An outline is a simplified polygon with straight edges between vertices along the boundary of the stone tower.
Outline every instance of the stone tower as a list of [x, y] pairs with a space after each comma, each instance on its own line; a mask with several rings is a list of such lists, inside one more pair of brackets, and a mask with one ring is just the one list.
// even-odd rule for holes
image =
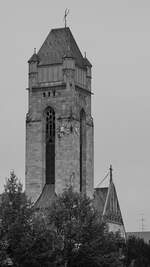
[[34, 202], [38, 199], [45, 188], [48, 188], [49, 196], [55, 193], [60, 194], [66, 186], [71, 185], [78, 191], [85, 193], [91, 197], [93, 194], [93, 120], [91, 114], [91, 65], [87, 58], [83, 57], [69, 28], [52, 29], [43, 44], [38, 53], [34, 52], [33, 56], [28, 61], [29, 65], [28, 108], [28, 112], [26, 118], [26, 193]]

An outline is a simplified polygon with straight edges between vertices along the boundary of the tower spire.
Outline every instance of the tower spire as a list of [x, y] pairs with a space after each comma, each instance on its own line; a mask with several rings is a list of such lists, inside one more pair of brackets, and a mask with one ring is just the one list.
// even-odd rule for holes
[[65, 29], [67, 26], [67, 17], [69, 13], [69, 9], [67, 7], [65, 10], [64, 20], [65, 22]]
[[112, 179], [112, 174], [113, 168], [112, 170], [112, 166], [111, 164], [109, 169], [110, 173], [110, 182], [111, 184], [113, 177]]

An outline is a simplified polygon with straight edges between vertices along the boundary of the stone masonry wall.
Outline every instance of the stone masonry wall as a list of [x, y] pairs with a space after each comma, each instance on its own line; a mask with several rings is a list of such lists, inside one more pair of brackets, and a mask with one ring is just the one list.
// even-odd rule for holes
[[[92, 196], [93, 192], [93, 123], [91, 115], [91, 95], [84, 89], [76, 87], [74, 71], [73, 70], [63, 71], [64, 79], [61, 84], [56, 82], [46, 83], [46, 86], [35, 81], [34, 74], [29, 76], [34, 80], [34, 87], [31, 80], [29, 83], [30, 86], [29, 91], [29, 103], [30, 103], [26, 121], [26, 191], [28, 196], [35, 202], [40, 195], [45, 183], [45, 121], [44, 112], [47, 107], [50, 106], [54, 109], [55, 113], [56, 126], [55, 147], [55, 191], [57, 194], [61, 193], [66, 186], [72, 185], [76, 191], [80, 191], [80, 117], [79, 119], [80, 110], [83, 108], [86, 114], [86, 191], [87, 195]], [[73, 127], [72, 131], [70, 131], [71, 124]], [[72, 121], [68, 119], [72, 115]], [[61, 132], [63, 128], [64, 132]]]

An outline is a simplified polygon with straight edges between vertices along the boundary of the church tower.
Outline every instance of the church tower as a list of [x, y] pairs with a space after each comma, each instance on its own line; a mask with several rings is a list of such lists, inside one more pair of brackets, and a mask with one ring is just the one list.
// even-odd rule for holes
[[28, 112], [26, 118], [26, 192], [28, 197], [35, 201], [39, 198], [43, 190], [47, 190], [50, 197], [52, 195], [61, 193], [66, 186], [72, 185], [74, 189], [79, 192], [85, 193], [89, 196], [93, 196], [93, 120], [91, 114], [91, 65], [87, 58], [83, 57], [69, 28], [65, 27], [51, 30], [39, 51], [34, 53], [28, 62], [29, 66], [28, 106]]

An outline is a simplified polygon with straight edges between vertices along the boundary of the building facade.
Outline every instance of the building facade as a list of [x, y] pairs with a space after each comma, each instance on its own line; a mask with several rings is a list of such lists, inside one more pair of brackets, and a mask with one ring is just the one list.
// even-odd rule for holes
[[51, 197], [52, 195], [61, 193], [68, 185], [72, 185], [75, 190], [79, 192], [85, 193], [89, 196], [93, 196], [93, 189], [94, 169], [93, 165], [94, 161], [93, 144], [93, 119], [91, 113], [91, 64], [87, 58], [83, 57], [69, 28], [52, 29], [38, 52], [34, 51], [34, 53], [28, 62], [29, 66], [28, 104], [28, 112], [26, 118], [26, 170], [25, 179], [27, 196], [34, 202], [41, 197], [42, 191], [46, 198]]

